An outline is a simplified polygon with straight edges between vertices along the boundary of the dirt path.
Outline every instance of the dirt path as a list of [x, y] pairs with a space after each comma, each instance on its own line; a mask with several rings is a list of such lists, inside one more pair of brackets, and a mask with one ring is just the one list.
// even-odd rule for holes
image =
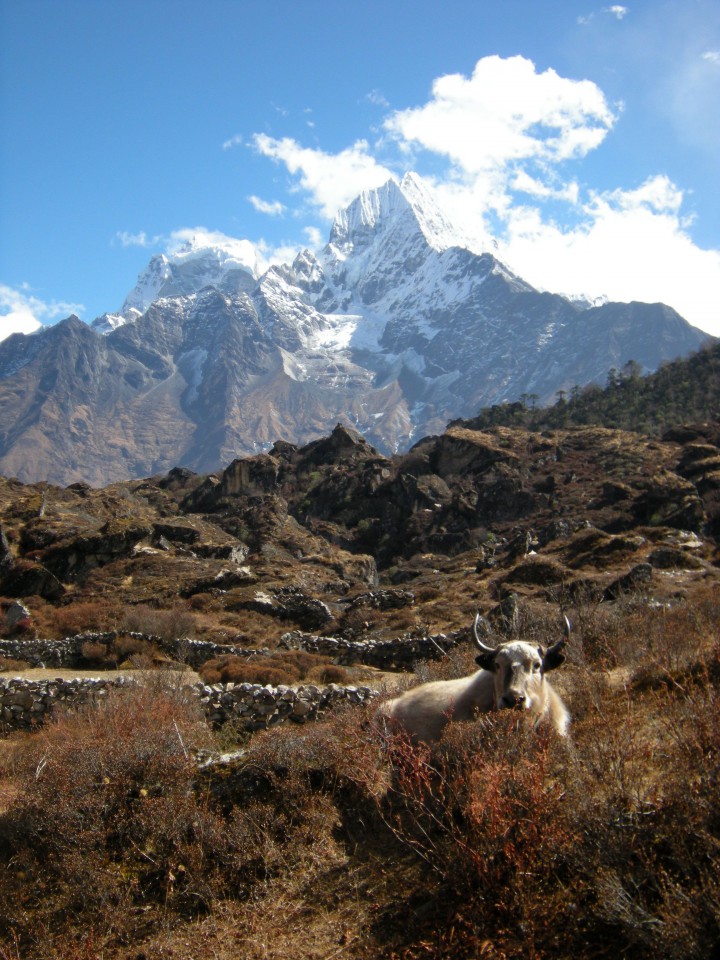
[[[0, 679], [19, 677], [31, 680], [88, 678], [111, 679], [119, 676], [141, 678], [148, 674], [147, 670], [132, 669], [113, 671], [74, 669], [66, 668], [29, 668], [16, 671], [8, 671], [0, 673]], [[182, 679], [185, 684], [192, 684], [201, 680], [199, 675], [188, 667], [183, 670], [168, 670], [167, 672], [173, 679], [177, 677]], [[152, 671], [152, 673], [159, 673], [159, 671]]]

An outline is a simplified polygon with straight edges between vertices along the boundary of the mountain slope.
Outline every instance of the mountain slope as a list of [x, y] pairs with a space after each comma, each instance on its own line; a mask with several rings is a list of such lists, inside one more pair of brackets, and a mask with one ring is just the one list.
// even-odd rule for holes
[[300, 444], [322, 435], [339, 419], [355, 427], [385, 454], [402, 450], [425, 435], [440, 432], [452, 418], [473, 416], [480, 408], [531, 393], [543, 404], [574, 385], [604, 380], [608, 369], [634, 359], [643, 372], [698, 348], [706, 337], [663, 304], [607, 304], [587, 309], [560, 296], [536, 291], [489, 253], [475, 254], [438, 209], [420, 179], [410, 176], [361, 195], [335, 218], [326, 247], [316, 255], [304, 250], [292, 264], [273, 266], [258, 278], [254, 249], [244, 240], [214, 248], [207, 240], [189, 241], [170, 257], [154, 257], [119, 314], [104, 315], [89, 329], [75, 319], [28, 337], [14, 336], [0, 345], [0, 470], [25, 480], [50, 479], [61, 484], [80, 478], [99, 484], [185, 465], [205, 473], [240, 455], [256, 453], [280, 439]]

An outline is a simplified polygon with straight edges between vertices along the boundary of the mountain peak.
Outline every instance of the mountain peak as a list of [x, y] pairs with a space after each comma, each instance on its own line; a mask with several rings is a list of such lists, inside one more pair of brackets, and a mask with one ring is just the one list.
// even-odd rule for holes
[[126, 320], [133, 320], [146, 311], [152, 302], [163, 297], [194, 294], [206, 286], [211, 285], [228, 292], [237, 290], [248, 292], [253, 286], [259, 275], [259, 253], [250, 241], [232, 238], [219, 233], [199, 230], [181, 233], [177, 238], [177, 244], [165, 253], [153, 256], [148, 266], [139, 276], [136, 285], [124, 302], [121, 315]]
[[440, 251], [452, 246], [466, 246], [464, 239], [451, 224], [439, 207], [430, 187], [415, 173], [407, 173], [400, 183], [391, 178], [379, 187], [364, 191], [347, 207], [337, 214], [331, 230], [329, 245], [341, 256], [366, 245], [378, 234], [399, 231], [405, 234], [419, 234], [431, 248]]

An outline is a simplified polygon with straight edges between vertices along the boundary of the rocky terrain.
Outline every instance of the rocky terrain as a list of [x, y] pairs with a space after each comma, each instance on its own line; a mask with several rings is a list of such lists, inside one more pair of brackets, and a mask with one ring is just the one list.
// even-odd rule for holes
[[158, 634], [152, 622], [162, 611], [179, 619], [174, 628], [195, 639], [251, 647], [274, 647], [289, 630], [350, 639], [391, 639], [409, 632], [437, 633], [466, 629], [477, 608], [489, 613], [510, 596], [566, 605], [581, 595], [612, 598], [639, 584], [660, 601], [680, 595], [690, 583], [716, 578], [720, 527], [720, 424], [709, 422], [671, 430], [662, 440], [596, 426], [533, 433], [502, 426], [479, 432], [460, 425], [422, 441], [407, 454], [387, 459], [355, 432], [340, 425], [328, 436], [301, 447], [278, 441], [269, 452], [235, 460], [222, 472], [203, 477], [185, 469], [96, 489], [80, 483], [65, 488], [0, 479], [0, 597], [22, 600], [32, 613], [34, 633], [59, 638], [90, 629], [132, 628]]
[[[207, 476], [183, 469], [97, 488], [0, 479], [0, 712], [0, 955], [34, 960], [198, 958], [400, 960], [531, 957], [705, 960], [719, 940], [718, 818], [720, 491], [720, 420], [674, 427], [661, 438], [594, 426], [543, 430], [458, 424], [400, 456], [386, 457], [346, 426], [301, 447], [283, 442]], [[467, 629], [480, 608], [497, 638], [517, 635], [544, 645], [557, 639], [563, 611], [574, 623], [566, 664], [551, 675], [573, 718], [569, 743], [524, 724], [512, 710], [453, 726], [435, 751], [412, 748], [377, 725], [373, 712], [392, 686], [457, 676], [476, 669]], [[97, 677], [27, 679], [38, 662], [95, 669]], [[182, 683], [182, 667], [196, 669], [206, 682]]]

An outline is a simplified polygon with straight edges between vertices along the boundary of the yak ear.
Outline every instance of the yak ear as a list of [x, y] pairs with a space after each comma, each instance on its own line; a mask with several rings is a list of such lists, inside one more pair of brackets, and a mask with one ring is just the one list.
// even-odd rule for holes
[[495, 656], [495, 652], [491, 653], [482, 653], [475, 658], [475, 662], [484, 669], [491, 670], [494, 668]]
[[556, 649], [556, 645], [549, 648], [544, 655], [542, 662], [543, 672], [547, 672], [555, 669], [559, 667], [564, 663], [566, 658], [560, 649]]

